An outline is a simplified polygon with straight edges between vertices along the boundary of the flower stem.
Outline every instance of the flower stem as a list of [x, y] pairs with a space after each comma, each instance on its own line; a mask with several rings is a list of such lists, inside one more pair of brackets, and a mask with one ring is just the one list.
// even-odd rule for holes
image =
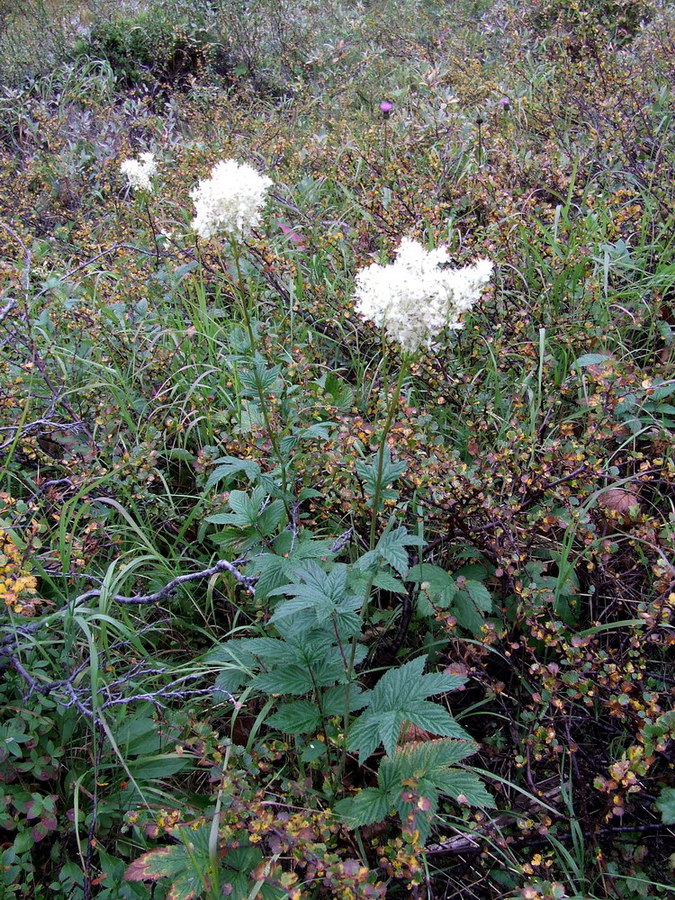
[[[382, 488], [382, 479], [387, 440], [398, 404], [404, 380], [409, 369], [410, 359], [405, 354], [402, 359], [398, 376], [390, 402], [383, 430], [378, 454], [377, 471], [371, 518], [369, 549], [373, 550], [376, 542], [378, 511]], [[347, 665], [343, 717], [344, 742], [335, 785], [341, 785], [346, 764], [347, 750], [347, 738], [350, 715], [350, 693], [355, 674], [354, 669], [358, 640], [356, 634], [351, 640]], [[359, 613], [359, 620], [363, 623], [368, 605], [375, 575], [374, 571], [367, 576], [362, 603]]]
[[[272, 426], [266, 399], [259, 381], [256, 376], [255, 383], [262, 414], [265, 424], [265, 428], [280, 468], [283, 493], [284, 493], [283, 502], [290, 519], [292, 514], [288, 498], [288, 487], [286, 471], [286, 464], [283, 457], [277, 435]], [[246, 290], [240, 264], [240, 244], [232, 237], [230, 243], [233, 255], [237, 281], [236, 287], [250, 344], [251, 354], [255, 359], [257, 344], [246, 299]]]
[[388, 437], [397, 407], [404, 379], [408, 371], [409, 365], [409, 358], [405, 355], [402, 360], [397, 381], [391, 399], [380, 442], [377, 461], [377, 471], [375, 485], [375, 491], [372, 503], [369, 549], [373, 551], [375, 544], [379, 507], [382, 490], [382, 478]]
[[160, 262], [160, 251], [156, 229], [149, 205], [147, 197], [144, 192], [143, 203], [151, 231], [155, 249], [156, 263], [159, 268]]

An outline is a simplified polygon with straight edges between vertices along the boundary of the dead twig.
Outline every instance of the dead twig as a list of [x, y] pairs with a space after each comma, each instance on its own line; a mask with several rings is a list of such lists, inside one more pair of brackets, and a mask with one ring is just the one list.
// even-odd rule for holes
[[[255, 583], [256, 579], [245, 576], [240, 573], [234, 564], [226, 560], [219, 560], [214, 566], [196, 573], [190, 573], [176, 577], [157, 592], [145, 595], [138, 594], [133, 596], [113, 595], [108, 598], [118, 603], [147, 605], [159, 602], [175, 594], [178, 587], [185, 583], [210, 577], [223, 572], [229, 572], [250, 594], [255, 595]], [[104, 592], [99, 589], [93, 589], [81, 595], [75, 601], [78, 605], [90, 599], [101, 596]]]

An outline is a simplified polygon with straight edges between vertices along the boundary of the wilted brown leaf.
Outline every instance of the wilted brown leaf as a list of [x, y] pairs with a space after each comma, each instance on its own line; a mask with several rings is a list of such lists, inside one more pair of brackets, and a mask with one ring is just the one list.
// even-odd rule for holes
[[598, 504], [603, 508], [616, 511], [624, 518], [630, 518], [641, 512], [641, 507], [635, 490], [628, 488], [612, 488], [602, 493], [598, 499]]

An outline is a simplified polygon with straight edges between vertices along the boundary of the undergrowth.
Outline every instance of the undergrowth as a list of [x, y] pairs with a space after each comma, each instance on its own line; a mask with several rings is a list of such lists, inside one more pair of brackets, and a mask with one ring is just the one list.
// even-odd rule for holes
[[[672, 895], [675, 714], [673, 710], [675, 315], [672, 4], [633, 2], [306, 3], [269, 1], [119, 7], [20, 5], [0, 12], [0, 406], [0, 697], [0, 897], [159, 898], [387, 897], [658, 898]], [[448, 251], [457, 267], [487, 256], [496, 268], [489, 288], [443, 347], [408, 358], [354, 311], [355, 276], [366, 264], [389, 262], [405, 236]], [[261, 225], [240, 241], [197, 239], [189, 190], [228, 157], [265, 172], [273, 181]], [[150, 150], [158, 163], [152, 191], [129, 191], [121, 163]]]

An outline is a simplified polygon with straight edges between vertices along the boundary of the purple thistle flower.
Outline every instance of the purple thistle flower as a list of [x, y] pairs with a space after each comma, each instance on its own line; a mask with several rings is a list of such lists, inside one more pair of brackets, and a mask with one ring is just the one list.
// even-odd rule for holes
[[505, 111], [510, 109], [510, 99], [507, 97], [502, 97], [500, 100], [500, 104], [503, 110], [505, 110]]
[[379, 108], [382, 114], [384, 119], [388, 119], [394, 107], [393, 103], [386, 100], [380, 103]]

